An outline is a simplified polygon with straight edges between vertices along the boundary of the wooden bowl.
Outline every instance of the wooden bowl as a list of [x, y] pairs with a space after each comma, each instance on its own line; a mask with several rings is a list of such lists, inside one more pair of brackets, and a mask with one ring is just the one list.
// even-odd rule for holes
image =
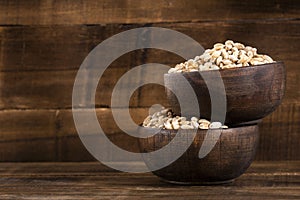
[[[201, 159], [198, 156], [199, 151], [207, 131], [198, 129], [196, 136], [193, 142], [186, 152], [178, 159], [167, 167], [151, 172], [154, 174], [168, 182], [180, 184], [220, 184], [230, 182], [245, 172], [250, 165], [255, 155], [258, 143], [259, 134], [257, 125], [249, 125], [247, 126], [225, 129], [221, 129], [221, 135], [218, 141], [210, 153], [205, 157]], [[147, 139], [140, 138], [139, 143], [141, 152], [146, 153], [158, 150], [170, 142], [176, 135], [176, 130], [168, 130], [162, 129], [159, 133]], [[148, 160], [145, 159], [147, 166], [155, 166], [158, 161]], [[162, 153], [161, 157], [165, 158], [169, 157], [172, 151]], [[183, 130], [187, 133], [192, 130]]]
[[[259, 120], [273, 112], [278, 107], [282, 100], [284, 94], [286, 81], [285, 68], [283, 62], [278, 62], [274, 63], [252, 66], [241, 68], [237, 68], [207, 71], [201, 72], [205, 77], [209, 77], [207, 84], [219, 95], [226, 95], [227, 105], [226, 117], [225, 124], [234, 125], [252, 122]], [[197, 96], [199, 104], [201, 118], [211, 119], [211, 100], [207, 86], [199, 72], [187, 72], [181, 74], [177, 73], [167, 74], [164, 75], [164, 79], [165, 85], [175, 91], [185, 95], [186, 91], [182, 82], [178, 81], [178, 76], [183, 75], [193, 88]], [[179, 104], [175, 95], [170, 90], [166, 88], [167, 97], [170, 103], [172, 109], [177, 115], [181, 114]], [[218, 79], [216, 78], [221, 75], [224, 85], [226, 94], [220, 89], [220, 85], [216, 84]], [[192, 105], [188, 110], [186, 116], [189, 117], [189, 111], [193, 112], [194, 108]]]

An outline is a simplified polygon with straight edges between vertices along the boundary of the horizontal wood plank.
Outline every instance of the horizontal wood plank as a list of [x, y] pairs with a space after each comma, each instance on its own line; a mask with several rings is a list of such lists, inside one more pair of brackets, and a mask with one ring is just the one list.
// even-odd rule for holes
[[[76, 70], [69, 70], [67, 71], [41, 71], [19, 72], [0, 72], [0, 109], [29, 109], [33, 108], [38, 109], [45, 109], [68, 108], [72, 107], [72, 97], [73, 87], [77, 72]], [[95, 106], [102, 106], [106, 107], [111, 106], [111, 96], [115, 85], [119, 79], [127, 70], [125, 67], [117, 69], [113, 68], [104, 72], [97, 87], [95, 102]], [[80, 86], [82, 91], [87, 91], [92, 81], [97, 81], [96, 79], [92, 79], [89, 74], [94, 72], [88, 71], [77, 79], [84, 81], [84, 85]], [[138, 90], [131, 96], [130, 106], [135, 108], [138, 104], [138, 98], [139, 92]], [[131, 85], [138, 83], [140, 76], [133, 78], [124, 85], [122, 85], [125, 89]], [[89, 98], [90, 94], [86, 94], [80, 102], [87, 106], [91, 105]]]
[[39, 161], [54, 161], [58, 159], [56, 154], [57, 150], [56, 121], [56, 111], [52, 110], [8, 110], [4, 111], [0, 111], [0, 161], [28, 161], [32, 160]]
[[[135, 24], [129, 25], [113, 24], [103, 26], [98, 25], [86, 26], [87, 25], [34, 26], [0, 27], [0, 71], [52, 70], [78, 69], [85, 58], [91, 50], [104, 40], [120, 32], [134, 28], [145, 26], [144, 24]], [[194, 39], [206, 48], [211, 48], [214, 43], [219, 42], [223, 42], [227, 39], [232, 39], [258, 48], [259, 53], [266, 53], [270, 55], [276, 60], [281, 60], [287, 62], [299, 62], [297, 51], [300, 45], [299, 43], [300, 33], [299, 28], [300, 22], [296, 20], [290, 21], [269, 21], [247, 22], [243, 21], [231, 22], [214, 22], [192, 23], [157, 24], [147, 26], [156, 26], [176, 30], [188, 35]], [[112, 63], [110, 67], [126, 67], [131, 68], [138, 65], [151, 62], [155, 62], [174, 66], [175, 64], [184, 61], [179, 56], [159, 50], [153, 50], [145, 49], [131, 52], [120, 57]]]
[[[168, 184], [159, 180], [160, 179], [150, 173], [124, 173], [109, 169], [99, 163], [92, 162], [70, 163], [1, 163], [0, 168], [0, 173], [1, 177], [0, 184], [0, 195], [1, 199], [60, 199], [81, 199], [85, 200], [100, 199], [166, 199], [217, 199], [225, 197], [231, 199], [242, 199], [246, 198], [255, 199], [300, 199], [299, 166], [299, 162], [294, 161], [292, 162], [254, 162], [244, 175], [243, 175], [230, 184], [210, 186], [184, 186]], [[132, 163], [134, 167], [139, 168], [140, 163]], [[126, 166], [126, 163], [121, 164]]]
[[[89, 155], [87, 155], [87, 151], [80, 140], [74, 122], [71, 110], [60, 110], [57, 116], [57, 120], [58, 128], [57, 135], [59, 139], [59, 146], [58, 153], [60, 161], [89, 161], [94, 159]], [[138, 143], [137, 138], [132, 137], [123, 132], [117, 125], [114, 120], [111, 109], [104, 108], [96, 109], [98, 121], [102, 129], [111, 142], [123, 149], [132, 152], [139, 152]], [[133, 120], [136, 124], [140, 124], [147, 115], [148, 113], [148, 108], [133, 108], [129, 110]], [[125, 161], [123, 157], [113, 157], [121, 161]]]
[[[96, 162], [5, 162], [1, 163], [0, 171], [1, 177], [10, 176], [12, 177], [17, 176], [24, 177], [32, 175], [30, 174], [35, 174], [39, 176], [56, 176], [58, 177], [63, 176], [66, 174], [74, 175], [76, 174], [84, 176], [85, 175], [94, 175], [113, 176], [117, 174], [121, 176], [133, 176], [138, 174], [126, 173], [120, 172], [105, 165], [98, 161]], [[261, 174], [267, 176], [274, 176], [282, 174], [293, 174], [297, 175], [299, 171], [299, 165], [300, 161], [254, 161], [246, 172], [243, 176], [256, 176], [257, 174]], [[144, 162], [121, 162], [119, 163], [113, 163], [117, 166], [128, 165], [134, 166], [136, 169], [140, 169], [144, 166]], [[144, 173], [145, 176], [152, 176], [151, 173]]]
[[[120, 32], [133, 28], [138, 27], [138, 25], [129, 25], [125, 26], [120, 24], [121, 25], [111, 25], [107, 26], [103, 25], [95, 25], [91, 26], [83, 25], [74, 25], [70, 26], [66, 25], [56, 26], [19, 26], [13, 27], [0, 26], [0, 71], [54, 70], [73, 69], [78, 69], [89, 52], [104, 40]], [[142, 64], [145, 51], [141, 50], [130, 52], [120, 57], [109, 66], [111, 67], [116, 67], [133, 66]]]
[[[95, 161], [96, 159], [91, 155], [83, 144], [78, 135], [73, 135], [75, 136], [60, 136], [57, 141], [57, 148], [56, 150], [57, 154], [56, 160], [51, 161], [73, 162]], [[113, 134], [107, 135], [107, 137], [112, 143], [125, 150], [130, 152], [134, 152], [138, 153], [139, 152], [138, 141], [137, 139], [129, 136], [124, 133], [115, 133]], [[116, 160], [119, 162], [123, 162], [128, 161], [128, 158], [126, 158], [120, 155], [111, 155], [107, 153], [105, 156], [110, 156], [111, 159]], [[32, 160], [34, 159], [28, 159], [29, 160], [27, 161]], [[10, 161], [14, 161], [15, 160], [8, 160]], [[39, 161], [40, 160], [33, 160], [35, 161]], [[137, 161], [135, 160], [130, 160], [133, 161]], [[17, 159], [16, 161], [18, 161], [18, 157]]]
[[15, 142], [33, 139], [33, 140], [47, 138], [55, 138], [56, 134], [56, 110], [7, 110], [5, 111], [0, 111], [0, 132], [1, 136], [0, 139], [0, 143], [6, 143], [11, 141]]
[[52, 137], [46, 138], [42, 138], [37, 135], [37, 138], [28, 140], [29, 139], [19, 140], [1, 141], [0, 146], [0, 161], [3, 162], [23, 162], [34, 161], [39, 162], [44, 161], [53, 162], [58, 160], [56, 154], [57, 150], [57, 143], [56, 139]]
[[1, 79], [0, 90], [0, 108], [4, 109], [21, 108], [30, 108], [34, 107], [39, 108], [43, 108], [63, 107], [72, 105], [72, 86], [74, 82], [76, 74], [76, 71], [55, 71], [53, 72], [34, 72], [4, 73], [0, 74]]
[[[6, 110], [4, 111], [0, 111], [0, 161], [90, 161], [94, 159], [88, 152], [80, 140], [76, 131], [71, 110]], [[109, 139], [115, 144], [122, 148], [132, 152], [139, 152], [137, 139], [129, 136], [121, 131], [115, 123], [110, 109], [103, 108], [96, 110], [99, 122]], [[138, 109], [131, 109], [130, 112], [133, 119], [139, 125], [147, 115], [149, 109], [143, 108]], [[121, 157], [117, 159], [123, 160], [124, 158]]]
[[222, 1], [213, 0], [209, 1], [195, 1], [191, 2], [187, 0], [159, 0], [154, 3], [146, 0], [118, 0], [113, 2], [108, 0], [94, 1], [90, 0], [81, 2], [79, 1], [72, 2], [64, 0], [59, 2], [51, 0], [42, 1], [36, 0], [28, 2], [23, 0], [5, 0], [0, 2], [0, 24], [5, 25], [32, 25], [41, 24], [45, 25], [52, 24], [84, 24], [129, 23], [148, 23], [167, 22], [190, 21], [204, 21], [227, 20], [254, 19], [276, 19], [295, 18], [299, 17], [299, 10], [300, 6], [297, 0], [293, 0], [283, 1], [285, 0], [273, 1], [269, 0], [263, 1], [256, 0], [245, 2], [236, 0]]
[[[54, 161], [89, 161], [94, 159], [87, 151], [80, 140], [76, 131], [72, 115], [72, 111], [68, 109], [58, 110], [59, 111], [47, 110], [12, 110], [0, 111], [0, 132], [1, 136], [0, 145], [0, 161], [39, 161], [43, 160]], [[300, 104], [291, 104], [289, 105], [282, 105], [273, 113], [264, 119], [262, 124], [260, 124], [260, 141], [256, 157], [256, 160], [300, 160], [300, 152], [298, 147], [300, 138], [299, 131], [300, 131], [299, 114]], [[137, 139], [126, 134], [117, 126], [112, 115], [111, 109], [105, 108], [98, 108], [96, 111], [99, 123], [109, 139], [118, 146], [132, 152], [138, 152], [138, 146]], [[131, 108], [130, 113], [133, 119], [137, 124], [141, 123], [148, 113], [148, 108]], [[32, 148], [37, 145], [39, 148]], [[42, 146], [46, 143], [48, 145]]]
[[[57, 118], [58, 128], [59, 126], [58, 133], [57, 133], [59, 137], [62, 136], [72, 136], [77, 135], [77, 131], [76, 131], [72, 113], [72, 110], [67, 109], [65, 110], [60, 110], [58, 113]], [[116, 134], [122, 132], [115, 122], [113, 117], [112, 110], [108, 108], [97, 108], [96, 111], [98, 121], [104, 132], [108, 135]], [[148, 108], [130, 108], [129, 111], [131, 115], [133, 121], [137, 124], [141, 124], [143, 121], [148, 115]], [[124, 109], [116, 109], [116, 112], [121, 111], [118, 113], [122, 113]], [[85, 111], [85, 115], [87, 113], [92, 113], [92, 109]]]
[[[158, 26], [178, 31], [187, 35], [199, 42], [204, 48], [212, 48], [215, 43], [220, 42], [224, 43], [226, 40], [230, 39], [257, 48], [259, 53], [267, 54], [274, 58], [274, 60], [289, 61], [298, 61], [297, 50], [300, 45], [298, 38], [300, 37], [300, 32], [299, 30], [300, 20], [290, 20], [288, 21], [265, 21], [249, 22], [245, 21], [229, 22], [214, 22], [192, 23], [159, 24]], [[174, 63], [173, 61], [174, 57], [169, 57], [168, 53], [158, 50], [154, 50], [146, 52], [152, 56], [147, 56], [149, 62], [159, 61], [163, 63], [170, 64]]]
[[[0, 31], [1, 38], [0, 69], [4, 72], [0, 72], [1, 82], [0, 87], [1, 94], [0, 107], [5, 108], [68, 108], [71, 104], [70, 97], [76, 71], [87, 54], [97, 43], [119, 31], [128, 29], [118, 25], [108, 25], [103, 27], [95, 26], [48, 26], [26, 27], [7, 27]], [[259, 52], [269, 54], [276, 60], [281, 60], [285, 62], [287, 70], [287, 88], [284, 103], [298, 103], [300, 96], [300, 92], [297, 88], [300, 78], [299, 60], [298, 51], [300, 43], [299, 21], [270, 21], [268, 22], [228, 22], [163, 24], [159, 26], [180, 31], [192, 37], [205, 47], [209, 48], [217, 41], [222, 42], [230, 38], [258, 48]], [[158, 50], [152, 50], [146, 49], [125, 55], [115, 61], [110, 68], [117, 72], [109, 71], [102, 81], [106, 89], [97, 93], [96, 100], [103, 99], [103, 103], [96, 103], [105, 106], [109, 106], [109, 95], [112, 90], [113, 86], [125, 71], [131, 69], [138, 64], [155, 62], [171, 65], [183, 61], [179, 56]], [[151, 106], [156, 99], [162, 99], [161, 103], [167, 105], [164, 94], [164, 89], [156, 86], [149, 86], [140, 89], [139, 93], [132, 99], [137, 98], [132, 105], [137, 105], [143, 107]], [[23, 37], [17, 37], [18, 33]], [[18, 71], [11, 75], [12, 71]], [[35, 72], [40, 70], [44, 72]]]
[[[0, 109], [49, 109], [68, 108], [72, 107], [72, 97], [73, 87], [77, 71], [75, 70], [68, 71], [55, 71], [15, 72], [0, 72]], [[169, 104], [166, 95], [164, 87], [154, 84], [149, 85], [145, 85], [134, 91], [134, 92], [130, 99], [129, 106], [132, 107], [149, 107], [158, 103], [168, 107]], [[113, 68], [106, 71], [98, 84], [95, 99], [95, 105], [98, 107], [111, 107], [111, 99], [113, 90], [115, 85], [124, 73], [128, 71], [126, 68], [114, 69]], [[289, 104], [298, 103], [300, 99], [300, 92], [297, 87], [300, 79], [296, 62], [292, 65], [287, 64], [287, 79], [285, 96], [282, 104]], [[134, 77], [121, 87], [126, 91], [134, 84], [138, 84], [140, 80], [147, 76], [151, 78], [152, 74], [142, 74], [144, 75]], [[89, 87], [92, 82], [97, 80], [90, 78], [88, 74], [92, 72], [87, 72], [84, 77], [78, 79], [83, 80], [85, 84], [80, 87], [83, 92], [87, 92]], [[82, 100], [80, 104], [88, 105], [92, 104], [89, 99], [92, 94], [88, 93], [82, 96]], [[124, 105], [118, 102], [118, 105], [122, 106]], [[129, 93], [124, 93], [125, 97]]]
[[[300, 131], [299, 114], [300, 104], [289, 104], [287, 105], [283, 104], [274, 112], [263, 120], [263, 121], [260, 125], [260, 140], [258, 149], [256, 157], [257, 160], [300, 160], [300, 152], [297, 147], [300, 139], [299, 133]], [[120, 131], [116, 124], [112, 123], [113, 118], [109, 109], [101, 112], [99, 112], [98, 118], [101, 126], [104, 125], [103, 129], [105, 133], [111, 133], [114, 129], [115, 133]], [[143, 109], [132, 109], [132, 116], [134, 120], [138, 123], [142, 121], [147, 114], [147, 108]], [[64, 134], [68, 133], [72, 135], [76, 132], [71, 123], [66, 125], [62, 126], [61, 133]], [[67, 112], [60, 113], [62, 118], [66, 118], [61, 122], [70, 122], [70, 120], [67, 120], [71, 114]], [[128, 139], [132, 139], [130, 136]]]

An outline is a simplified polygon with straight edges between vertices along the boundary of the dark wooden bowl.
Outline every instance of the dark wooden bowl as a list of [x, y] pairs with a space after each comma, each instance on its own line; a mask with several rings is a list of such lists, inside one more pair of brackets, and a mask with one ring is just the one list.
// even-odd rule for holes
[[[226, 117], [225, 124], [233, 125], [241, 124], [253, 121], [259, 120], [271, 113], [278, 107], [282, 100], [284, 94], [286, 81], [285, 68], [283, 62], [278, 62], [270, 64], [266, 64], [241, 68], [236, 68], [200, 72], [210, 79], [206, 81], [218, 95], [226, 95], [227, 105]], [[185, 95], [186, 91], [182, 82], [178, 81], [178, 76], [183, 75], [194, 89], [198, 99], [201, 117], [204, 118], [211, 119], [211, 100], [207, 86], [199, 72], [188, 72], [180, 74], [179, 73], [165, 74], [164, 77], [165, 85], [180, 93], [188, 98], [188, 94]], [[181, 114], [179, 104], [175, 95], [171, 91], [166, 88], [167, 97], [170, 103], [172, 109], [177, 115]], [[224, 94], [217, 83], [218, 74], [221, 75], [225, 88], [226, 94]], [[186, 116], [189, 117], [189, 111], [193, 112], [195, 110], [192, 105], [188, 110]]]
[[[198, 130], [195, 138], [193, 142], [186, 152], [177, 160], [168, 166], [156, 171], [153, 171], [154, 174], [166, 181], [179, 184], [220, 184], [230, 182], [245, 172], [250, 165], [255, 155], [258, 143], [259, 134], [257, 125], [249, 125], [247, 126], [225, 129], [221, 130], [221, 134], [220, 138], [210, 153], [205, 157], [201, 159], [198, 156], [199, 150], [206, 134], [207, 130]], [[158, 150], [168, 143], [176, 136], [176, 130], [164, 130], [164, 129], [152, 137], [147, 139], [140, 138], [139, 143], [141, 152], [146, 153]], [[154, 166], [156, 165], [155, 161], [145, 159], [147, 166]], [[165, 158], [169, 157], [172, 151], [162, 153], [161, 157]], [[183, 130], [187, 133], [192, 130]]]

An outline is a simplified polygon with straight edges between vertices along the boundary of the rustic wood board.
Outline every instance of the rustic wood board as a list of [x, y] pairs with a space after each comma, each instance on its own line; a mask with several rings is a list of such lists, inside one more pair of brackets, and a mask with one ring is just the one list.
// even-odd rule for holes
[[[76, 70], [67, 70], [65, 71], [43, 71], [21, 72], [6, 72], [0, 73], [0, 109], [44, 109], [67, 108], [72, 107], [72, 95], [74, 83], [77, 72]], [[96, 93], [96, 106], [110, 107], [111, 103], [111, 96], [115, 85], [120, 77], [126, 72], [126, 68], [115, 69], [113, 68], [108, 70], [103, 74], [102, 78], [98, 84], [98, 89]], [[82, 85], [82, 90], [87, 90], [92, 81], [97, 81], [94, 79], [90, 79], [88, 74], [93, 72], [88, 72], [83, 75], [85, 76], [78, 78], [85, 81], [85, 85]], [[130, 105], [132, 107], [137, 107], [138, 103], [138, 91], [132, 95]], [[137, 82], [141, 79], [135, 78], [126, 85], [122, 85], [125, 87]], [[90, 102], [82, 102], [87, 106], [91, 105]]]
[[292, 104], [288, 105], [283, 105], [278, 108], [274, 113], [263, 119], [263, 123], [260, 124], [260, 144], [258, 149], [258, 153], [256, 159], [261, 160], [269, 159], [272, 160], [300, 160], [300, 151], [298, 147], [300, 139], [299, 137], [300, 129], [300, 108], [299, 104]]
[[[1, 135], [0, 140], [0, 160], [4, 161], [87, 161], [94, 160], [83, 145], [78, 136], [74, 123], [71, 110], [40, 110], [10, 110], [0, 111], [0, 131]], [[135, 152], [139, 152], [137, 139], [129, 136], [121, 131], [114, 122], [113, 119], [111, 110], [106, 108], [101, 108], [96, 110], [99, 121], [102, 127], [110, 140], [117, 145], [129, 151]], [[140, 123], [148, 115], [148, 108], [136, 108], [134, 109], [130, 109], [130, 113], [136, 123]], [[121, 161], [124, 158], [120, 157]]]
[[36, 139], [51, 138], [55, 137], [57, 116], [56, 117], [57, 112], [54, 110], [8, 110], [4, 111], [0, 111], [0, 131], [1, 135], [0, 139], [0, 143], [12, 141], [21, 141], [25, 139]]
[[124, 23], [148, 23], [167, 22], [190, 21], [209, 21], [224, 20], [280, 18], [297, 18], [299, 15], [299, 5], [296, 0], [284, 0], [274, 1], [268, 0], [262, 1], [256, 0], [245, 2], [244, 1], [228, 0], [216, 1], [218, 0], [202, 1], [174, 0], [158, 0], [154, 3], [146, 0], [118, 0], [113, 2], [108, 0], [94, 1], [90, 0], [81, 2], [71, 3], [65, 0], [57, 2], [52, 0], [40, 1], [42, 0], [36, 0], [28, 2], [23, 0], [3, 0], [0, 5], [0, 24], [5, 25], [32, 25], [41, 24], [45, 25], [50, 24], [79, 24]]
[[[116, 33], [129, 28], [116, 25], [108, 25], [104, 27], [95, 26], [64, 26], [4, 27], [0, 33], [2, 38], [0, 56], [1, 82], [0, 87], [1, 95], [0, 108], [8, 109], [17, 108], [69, 108], [71, 104], [71, 94], [77, 70], [84, 58], [92, 48], [104, 39]], [[158, 25], [180, 31], [187, 34], [206, 47], [211, 47], [216, 40], [223, 41], [230, 37], [258, 48], [260, 52], [270, 54], [274, 59], [285, 61], [287, 70], [287, 88], [284, 102], [288, 104], [299, 102], [300, 92], [297, 87], [299, 83], [300, 75], [298, 50], [300, 46], [299, 20], [292, 21], [242, 22], [189, 23], [163, 24]], [[97, 94], [96, 100], [105, 100], [96, 104], [106, 107], [110, 104], [110, 95], [114, 85], [125, 72], [139, 64], [158, 62], [172, 66], [176, 63], [182, 61], [179, 56], [157, 50], [145, 50], [130, 53], [116, 60], [100, 80], [105, 85], [99, 86], [102, 92]], [[147, 107], [152, 105], [156, 99], [161, 99], [162, 104], [167, 104], [163, 88], [154, 85], [138, 89], [131, 106]], [[16, 32], [21, 32], [22, 37], [17, 37]], [[148, 74], [142, 74], [143, 78]]]
[[[77, 71], [73, 70], [67, 71], [54, 71], [14, 72], [0, 72], [0, 109], [51, 109], [70, 108], [72, 105], [72, 97], [73, 87]], [[164, 87], [154, 84], [150, 84], [139, 88], [132, 94], [129, 106], [132, 107], [149, 107], [155, 104], [159, 103], [168, 107], [169, 104], [167, 100]], [[111, 69], [104, 73], [98, 85], [96, 93], [95, 102], [96, 107], [111, 107], [111, 96], [116, 83], [119, 79], [126, 71], [126, 69]], [[297, 87], [300, 79], [300, 75], [295, 68], [295, 70], [287, 70], [287, 77], [286, 90], [283, 102], [285, 104], [297, 104], [300, 99], [300, 92]], [[128, 86], [138, 82], [142, 78], [147, 75], [144, 75], [128, 82]], [[87, 79], [86, 85], [82, 85], [82, 89], [87, 88], [94, 79]], [[89, 105], [88, 103], [84, 105]]]
[[[299, 28], [300, 23], [299, 20], [272, 20], [268, 21], [260, 20], [254, 20], [252, 21], [227, 21], [205, 22], [178, 23], [142, 24], [131, 24], [127, 25], [119, 24], [95, 25], [69, 25], [29, 26], [0, 26], [0, 71], [50, 70], [77, 69], [91, 50], [101, 42], [106, 39], [120, 32], [139, 27], [149, 26], [168, 28], [179, 31], [191, 37], [198, 42], [205, 48], [211, 48], [214, 43], [219, 42], [223, 42], [227, 39], [232, 39], [258, 48], [259, 53], [266, 53], [270, 55], [276, 60], [289, 61], [299, 61], [298, 53], [300, 33]], [[131, 68], [137, 65], [147, 62], [155, 62], [173, 65], [179, 62], [183, 61], [180, 57], [157, 49], [153, 50], [147, 49], [143, 51], [135, 51], [122, 56], [113, 63], [110, 67], [127, 67]]]
[[[70, 110], [73, 84], [76, 73], [83, 60], [96, 45], [113, 35], [133, 28], [154, 26], [168, 28], [182, 32], [193, 38], [206, 48], [210, 48], [217, 41], [222, 42], [229, 38], [257, 47], [260, 52], [270, 54], [274, 59], [284, 61], [287, 68], [287, 89], [283, 104], [260, 125], [261, 139], [256, 160], [283, 160], [300, 159], [299, 143], [300, 123], [299, 111], [300, 91], [298, 87], [300, 78], [299, 58], [300, 36], [299, 22], [300, 10], [299, 0], [262, 1], [258, 0], [249, 1], [227, 0], [196, 1], [180, 0], [158, 0], [154, 2], [145, 0], [129, 0], [71, 1], [35, 0], [31, 1], [17, 0], [2, 0], [0, 6], [0, 161], [88, 161], [93, 159], [83, 146], [77, 135]], [[111, 121], [110, 98], [114, 85], [125, 72], [137, 65], [152, 62], [163, 63], [171, 66], [184, 60], [177, 55], [155, 49], [144, 49], [125, 54], [113, 62], [100, 81], [96, 95], [97, 118], [102, 121], [111, 140], [125, 149], [136, 151], [136, 140], [123, 134]], [[156, 85], [148, 85], [136, 90], [129, 103], [133, 110], [133, 118], [139, 123], [147, 113], [147, 108], [156, 102], [168, 106], [164, 92], [164, 88]], [[142, 76], [154, 76], [152, 75], [142, 74]]]
[[[300, 128], [299, 115], [300, 104], [292, 104], [290, 105], [282, 105], [273, 113], [268, 117], [264, 119], [260, 126], [260, 140], [256, 160], [300, 160], [300, 152], [298, 147], [300, 138], [299, 137]], [[131, 147], [127, 150], [133, 151], [137, 151], [138, 148], [136, 139], [128, 136], [124, 133], [123, 134], [114, 122], [110, 109], [98, 109], [98, 119], [100, 124], [107, 135], [117, 135], [117, 138], [112, 141], [126, 149], [126, 144], [131, 143]], [[60, 137], [66, 136], [70, 139], [79, 141], [72, 117], [71, 110], [65, 110], [58, 113], [59, 124], [58, 135]], [[133, 120], [137, 123], [141, 123], [148, 112], [148, 108], [135, 108], [130, 109]], [[79, 142], [79, 145], [72, 145], [72, 149], [80, 149], [85, 150]], [[68, 158], [62, 150], [61, 153], [61, 160], [68, 159]]]
[[[50, 159], [47, 161], [89, 161], [93, 159], [82, 144], [77, 134], [70, 109], [65, 109], [61, 110], [12, 110], [0, 111], [0, 131], [1, 135], [0, 142], [0, 161], [40, 161]], [[300, 152], [298, 147], [300, 138], [299, 108], [299, 104], [281, 105], [273, 114], [263, 120], [263, 122], [260, 126], [260, 140], [256, 160], [300, 160]], [[96, 110], [99, 122], [101, 126], [112, 142], [121, 147], [130, 151], [137, 152], [138, 148], [137, 139], [129, 136], [122, 132], [113, 121], [111, 110], [108, 108], [98, 108]], [[148, 108], [131, 108], [130, 112], [133, 119], [136, 123], [141, 123], [148, 113]]]
[[[287, 161], [285, 162], [254, 162], [244, 175], [238, 178], [231, 184], [215, 186], [185, 186], [173, 185], [162, 182], [156, 177], [150, 173], [142, 173], [138, 174], [117, 172], [95, 162], [85, 163], [0, 163], [0, 198], [4, 200], [23, 199], [79, 199], [83, 200], [102, 199], [207, 199], [217, 199], [221, 198], [236, 199], [298, 199], [300, 198], [300, 165], [299, 161]], [[142, 163], [134, 163], [134, 167], [138, 168]]]
[[[120, 32], [140, 26], [136, 24], [130, 25], [125, 25], [120, 24], [116, 25], [70, 25], [28, 26], [0, 26], [0, 67], [1, 71], [15, 71], [50, 70], [77, 69], [91, 50], [104, 40]], [[141, 59], [144, 55], [143, 49], [139, 51], [129, 52], [116, 60], [110, 67], [119, 67], [133, 66], [141, 64]]]

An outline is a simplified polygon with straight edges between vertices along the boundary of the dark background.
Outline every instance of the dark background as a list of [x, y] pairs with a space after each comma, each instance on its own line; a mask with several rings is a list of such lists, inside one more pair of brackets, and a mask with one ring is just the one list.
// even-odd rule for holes
[[[259, 53], [266, 53], [276, 60], [284, 61], [287, 69], [287, 88], [283, 103], [273, 114], [264, 119], [260, 126], [261, 134], [259, 150], [255, 160], [300, 160], [300, 94], [299, 90], [300, 80], [299, 52], [300, 44], [300, 1], [294, 0], [254, 0], [250, 1], [232, 0], [200, 0], [196, 1], [182, 0], [99, 0], [75, 1], [34, 0], [30, 1], [20, 0], [0, 0], [0, 161], [88, 161], [93, 159], [81, 144], [74, 126], [71, 109], [71, 99], [73, 83], [78, 69], [83, 60], [96, 45], [117, 33], [137, 27], [151, 26], [168, 28], [179, 31], [192, 37], [206, 48], [211, 48], [214, 43], [232, 39], [258, 48]], [[105, 73], [99, 84], [99, 89], [96, 95], [97, 111], [101, 125], [111, 140], [123, 148], [137, 152], [137, 141], [121, 132], [113, 122], [110, 109], [110, 96], [115, 83], [125, 72], [137, 65], [150, 62], [164, 63], [172, 66], [184, 60], [175, 55], [157, 50], [144, 49], [129, 53], [116, 60]], [[147, 114], [149, 107], [156, 102], [168, 106], [164, 93], [164, 88], [156, 85], [146, 85], [135, 92], [131, 99], [131, 113], [136, 122], [141, 122]]]

